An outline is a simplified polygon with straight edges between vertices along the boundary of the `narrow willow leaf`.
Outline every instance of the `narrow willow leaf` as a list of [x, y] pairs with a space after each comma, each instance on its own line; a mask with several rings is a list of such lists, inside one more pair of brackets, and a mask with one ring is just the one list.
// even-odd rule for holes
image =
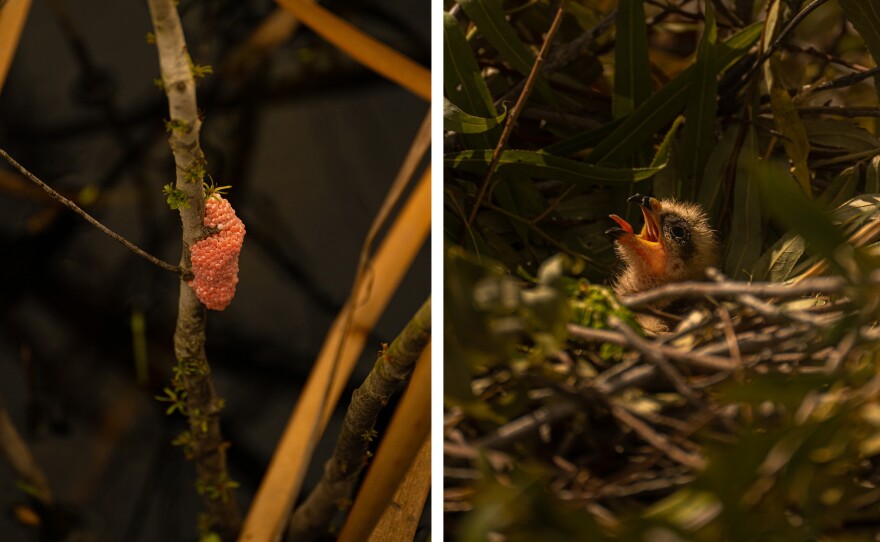
[[[606, 138], [594, 148], [587, 159], [592, 163], [614, 162], [628, 157], [640, 147], [650, 141], [656, 132], [682, 112], [687, 103], [689, 87], [694, 83], [695, 72], [692, 65], [650, 97], [630, 115]], [[717, 66], [721, 72], [748, 53], [761, 33], [762, 23], [755, 23], [732, 36], [718, 47]]]
[[[646, 180], [660, 170], [662, 166], [643, 168], [613, 168], [598, 166], [534, 151], [508, 150], [501, 153], [495, 175], [501, 177], [512, 175], [526, 176], [535, 179], [548, 179], [587, 184], [606, 184], [620, 182], [632, 182]], [[457, 171], [485, 174], [493, 154], [493, 150], [473, 150], [444, 155], [445, 166]]]
[[810, 180], [811, 176], [807, 162], [810, 150], [810, 145], [807, 132], [798, 114], [793, 101], [787, 90], [778, 83], [779, 79], [776, 75], [780, 69], [777, 59], [773, 56], [768, 64], [770, 70], [774, 75], [770, 90], [770, 102], [776, 128], [784, 137], [780, 138], [787, 155], [792, 165], [792, 173], [807, 197], [812, 197]]
[[[838, 0], [847, 19], [851, 22], [866, 44], [874, 60], [876, 65], [880, 65], [880, 3], [875, 0]], [[880, 75], [874, 75], [875, 90], [880, 98]]]
[[804, 255], [805, 245], [803, 238], [789, 231], [759, 258], [752, 271], [752, 279], [756, 281], [764, 281], [781, 282], [787, 280], [799, 259]]
[[[675, 144], [675, 136], [685, 118], [679, 116], [674, 122], [672, 126], [664, 138], [650, 166], [662, 167], [662, 168], [654, 178], [653, 185], [653, 195], [658, 198], [669, 197], [674, 197], [679, 171], [675, 164], [677, 158]], [[666, 164], [665, 168], [662, 164]]]
[[444, 97], [443, 106], [444, 130], [448, 130], [468, 134], [482, 133], [490, 130], [501, 124], [507, 113], [506, 108], [499, 116], [492, 118], [486, 118], [468, 114]]
[[598, 128], [580, 133], [547, 146], [543, 150], [548, 153], [560, 156], [570, 156], [578, 152], [588, 148], [594, 146], [603, 140], [616, 130], [622, 123], [624, 119], [617, 119]]
[[869, 194], [880, 194], [880, 156], [875, 156], [867, 167], [866, 178], [865, 192]]
[[794, 233], [803, 237], [811, 254], [820, 255], [839, 265], [838, 248], [845, 244], [845, 239], [839, 228], [833, 224], [829, 214], [825, 212], [820, 201], [807, 199], [785, 168], [763, 161], [755, 170], [762, 192], [763, 200], [769, 214], [791, 229]]
[[747, 278], [747, 270], [751, 269], [760, 254], [763, 236], [762, 227], [761, 200], [756, 175], [760, 162], [757, 145], [757, 138], [754, 127], [750, 126], [738, 158], [734, 190], [733, 217], [724, 268], [726, 273], [735, 278]]
[[830, 216], [833, 222], [841, 227], [847, 237], [848, 237], [868, 221], [876, 218], [880, 212], [880, 194], [874, 193], [872, 194], [861, 194], [847, 201], [831, 211]]
[[840, 205], [852, 197], [856, 190], [859, 180], [860, 169], [858, 165], [847, 168], [834, 178], [830, 184], [818, 199], [820, 205], [824, 208], [832, 208]]
[[490, 92], [483, 79], [469, 44], [459, 23], [449, 13], [444, 13], [444, 86], [446, 97], [467, 113], [483, 117], [494, 117], [498, 114], [495, 108]]
[[703, 181], [700, 185], [697, 201], [709, 215], [712, 223], [717, 225], [719, 218], [719, 208], [722, 202], [721, 196], [726, 185], [727, 173], [730, 166], [738, 134], [738, 126], [730, 126], [725, 131], [720, 141], [716, 144], [709, 157], [705, 170]]
[[[473, 23], [477, 26], [481, 34], [520, 74], [527, 77], [531, 71], [536, 59], [535, 55], [525, 46], [516, 34], [516, 32], [507, 20], [499, 0], [458, 0], [459, 4]], [[535, 84], [536, 88], [548, 102], [553, 102], [553, 96], [545, 77], [538, 73]]]
[[650, 72], [648, 54], [647, 29], [645, 19], [643, 0], [619, 0], [616, 20], [616, 32], [614, 54], [614, 90], [612, 98], [612, 113], [614, 118], [620, 118], [630, 114], [633, 110], [644, 102], [650, 94]]
[[[531, 180], [518, 177], [511, 177], [498, 184], [494, 194], [500, 207], [510, 211], [523, 218], [529, 219], [541, 213], [548, 205], [546, 200]], [[506, 217], [524, 245], [529, 246], [529, 226], [521, 221]]]
[[[459, 23], [450, 15], [444, 12], [444, 66], [443, 73], [446, 98], [466, 113], [485, 118], [493, 118], [498, 115], [489, 90], [482, 76], [470, 46]], [[487, 134], [476, 134], [468, 137], [467, 142], [470, 146], [489, 148], [494, 146]]]
[[712, 2], [705, 2], [705, 24], [704, 33], [698, 47], [696, 61], [694, 65], [694, 82], [689, 89], [681, 157], [680, 182], [677, 192], [677, 197], [691, 201], [696, 195], [695, 187], [700, 185], [706, 165], [716, 141], [715, 134], [717, 91], [717, 71], [716, 64], [717, 30]]
[[650, 167], [659, 169], [664, 167], [668, 161], [671, 146], [678, 131], [684, 119], [680, 116], [675, 120], [665, 136], [654, 157], [651, 162]]
[[844, 149], [850, 152], [866, 151], [880, 147], [880, 139], [866, 130], [849, 121], [830, 119], [806, 118], [801, 121], [806, 131], [811, 147], [823, 147], [829, 149]]

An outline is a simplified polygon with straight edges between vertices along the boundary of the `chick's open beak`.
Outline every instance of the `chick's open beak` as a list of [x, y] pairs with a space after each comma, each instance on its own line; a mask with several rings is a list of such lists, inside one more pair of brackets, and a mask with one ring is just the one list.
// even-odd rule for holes
[[613, 214], [609, 216], [621, 227], [611, 228], [605, 232], [617, 242], [627, 248], [643, 259], [652, 273], [659, 274], [665, 272], [667, 255], [661, 238], [658, 217], [661, 203], [654, 198], [642, 196], [637, 194], [628, 199], [631, 201], [637, 201], [641, 208], [645, 223], [640, 233], [636, 235], [631, 225], [622, 218]]

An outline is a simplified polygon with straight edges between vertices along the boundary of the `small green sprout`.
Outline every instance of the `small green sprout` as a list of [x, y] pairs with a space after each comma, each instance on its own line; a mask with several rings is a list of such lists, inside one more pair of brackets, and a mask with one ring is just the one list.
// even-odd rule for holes
[[176, 131], [188, 132], [190, 129], [189, 123], [185, 121], [177, 119], [173, 119], [171, 120], [165, 120], [165, 126], [166, 132], [170, 133]]
[[231, 185], [217, 186], [214, 183], [213, 179], [209, 176], [209, 181], [203, 181], [203, 188], [204, 186], [206, 200], [216, 195], [225, 195], [227, 190], [231, 188]]
[[166, 202], [172, 210], [191, 207], [189, 201], [186, 195], [182, 190], [175, 188], [172, 183], [168, 183], [163, 188], [163, 192], [166, 196]]

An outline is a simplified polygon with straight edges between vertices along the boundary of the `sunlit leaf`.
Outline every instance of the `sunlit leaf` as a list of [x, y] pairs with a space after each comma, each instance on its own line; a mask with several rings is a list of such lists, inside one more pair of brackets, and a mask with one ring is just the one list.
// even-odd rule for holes
[[803, 256], [805, 249], [805, 244], [802, 237], [790, 232], [783, 236], [758, 259], [752, 271], [751, 276], [753, 280], [779, 282], [785, 281], [790, 275], [798, 261]]
[[444, 97], [443, 106], [444, 130], [449, 130], [469, 134], [483, 133], [492, 129], [501, 124], [507, 114], [506, 109], [499, 115], [495, 117], [486, 118], [468, 114]]

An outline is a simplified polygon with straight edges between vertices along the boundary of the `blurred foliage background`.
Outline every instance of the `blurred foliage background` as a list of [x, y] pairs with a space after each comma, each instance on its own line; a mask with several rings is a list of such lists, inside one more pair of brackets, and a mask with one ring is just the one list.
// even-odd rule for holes
[[[880, 7], [872, 0], [624, 0], [520, 1], [462, 0], [444, 5], [444, 197], [446, 364], [446, 530], [448, 540], [553, 540], [873, 540], [880, 521], [877, 512], [876, 338], [869, 331], [876, 320], [875, 250], [880, 172], [880, 140], [877, 136], [880, 42]], [[795, 282], [828, 272], [841, 276], [849, 288], [782, 303], [774, 318], [734, 299], [701, 312], [711, 323], [671, 338], [631, 337], [621, 327], [632, 315], [607, 289], [616, 265], [611, 240], [604, 235], [612, 212], [641, 225], [639, 209], [626, 200], [636, 192], [699, 202], [708, 211], [723, 243], [723, 274], [739, 281]], [[711, 375], [681, 368], [686, 390], [658, 378], [607, 386], [647, 364], [648, 352], [669, 346], [706, 353], [712, 349], [744, 364], [744, 369]], [[526, 82], [557, 15], [562, 19], [531, 83]], [[779, 338], [808, 321], [814, 326], [794, 343]], [[750, 334], [766, 339], [760, 359], [749, 354]], [[595, 330], [587, 342], [571, 337], [571, 324]], [[501, 136], [511, 115], [518, 115], [507, 140]], [[599, 330], [627, 340], [613, 345]], [[813, 313], [824, 304], [827, 320]], [[532, 92], [518, 105], [524, 87]]]

